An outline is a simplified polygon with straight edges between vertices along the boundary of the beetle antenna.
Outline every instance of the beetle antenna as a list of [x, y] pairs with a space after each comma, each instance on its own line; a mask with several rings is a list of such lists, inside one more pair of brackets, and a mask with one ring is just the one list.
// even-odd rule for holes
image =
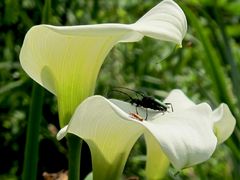
[[123, 87], [116, 87], [113, 89], [123, 89], [134, 92], [137, 94], [142, 96], [143, 98], [145, 95], [143, 92], [134, 90], [129, 88]]
[[117, 92], [121, 93], [125, 95], [131, 100], [133, 100], [133, 98], [129, 95], [126, 93], [116, 89], [112, 89], [111, 92]]

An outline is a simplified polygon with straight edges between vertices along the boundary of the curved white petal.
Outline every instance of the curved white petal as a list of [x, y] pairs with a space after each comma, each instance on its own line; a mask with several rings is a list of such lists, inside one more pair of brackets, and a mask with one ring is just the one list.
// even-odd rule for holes
[[181, 110], [187, 109], [195, 105], [195, 103], [188, 98], [182, 91], [178, 89], [175, 89], [171, 91], [164, 101], [166, 103], [171, 103], [171, 105], [173, 109], [174, 112], [183, 111]]
[[43, 25], [53, 31], [62, 35], [73, 36], [77, 36], [96, 37], [100, 37], [104, 36], [106, 37], [113, 36], [118, 37], [115, 39], [115, 43], [120, 42], [134, 42], [138, 41], [142, 39], [144, 35], [135, 31], [132, 29], [132, 25], [125, 24], [111, 23], [108, 23], [104, 24], [86, 25], [66, 26], [61, 26]]
[[[104, 51], [108, 52], [116, 42], [128, 42], [139, 41], [144, 36], [149, 36], [160, 40], [171, 41], [180, 45], [186, 33], [187, 25], [186, 17], [180, 7], [173, 0], [164, 0], [148, 12], [134, 24], [127, 25], [127, 24], [105, 24], [89, 25], [67, 26], [38, 25], [31, 28], [26, 35], [20, 55], [20, 61], [25, 71], [35, 80], [53, 93], [56, 93], [56, 84], [54, 84], [55, 74], [52, 70], [52, 65], [59, 67], [58, 65], [62, 60], [67, 61], [72, 65], [82, 62], [82, 56], [86, 58], [84, 50], [89, 49], [87, 52], [99, 57], [99, 51]], [[85, 59], [84, 61], [90, 61], [94, 62], [95, 57], [93, 60]], [[107, 54], [103, 52], [102, 59]], [[47, 77], [44, 73], [49, 70]], [[102, 45], [97, 47], [93, 44]], [[66, 61], [64, 65], [69, 65]], [[47, 79], [48, 75], [52, 78]], [[100, 64], [104, 60], [100, 60]], [[43, 70], [46, 66], [47, 70]], [[56, 70], [61, 72], [60, 69]], [[72, 69], [75, 66], [71, 66]], [[66, 70], [69, 67], [65, 67]]]
[[[147, 180], [148, 179], [162, 179], [166, 175], [169, 165], [169, 161], [165, 154], [162, 150], [155, 138], [150, 135], [148, 134], [150, 133], [145, 132], [147, 151], [146, 173]], [[136, 107], [130, 104], [129, 103], [114, 99], [110, 99], [111, 102], [117, 106], [122, 110], [127, 113], [134, 112], [136, 112]], [[159, 113], [158, 111], [154, 111], [154, 110], [149, 109], [147, 110], [148, 116], [148, 121], [152, 121], [150, 120]], [[145, 108], [137, 107], [137, 111], [140, 116], [145, 119], [146, 115], [146, 110]]]
[[152, 137], [152, 134], [148, 132], [145, 132], [144, 134], [146, 142], [147, 152], [146, 172], [146, 174], [147, 179], [154, 179], [152, 180], [162, 179], [166, 176], [169, 166], [169, 162], [168, 158], [159, 145], [159, 143], [153, 135]]
[[58, 100], [60, 121], [62, 127], [66, 125], [75, 109], [80, 102], [87, 97], [93, 94], [96, 80], [99, 70], [104, 59], [114, 44], [117, 37], [105, 36], [93, 37], [89, 36], [75, 36], [61, 35], [61, 34], [49, 29], [48, 26], [40, 25], [30, 29], [25, 38], [20, 57], [21, 64], [23, 68], [30, 76], [32, 78], [57, 96]]
[[166, 41], [174, 42], [180, 46], [185, 35], [187, 30], [187, 21], [184, 13], [180, 7], [172, 0], [164, 0], [158, 4], [150, 10], [142, 17], [135, 23], [130, 25], [113, 23], [111, 24], [86, 25], [58, 27], [54, 26], [46, 26], [56, 32], [64, 35], [77, 36], [109, 36], [110, 33], [113, 36], [119, 36], [118, 42], [133, 42], [141, 40], [143, 36], [147, 36], [161, 40]]
[[57, 140], [60, 140], [66, 136], [68, 132], [68, 125], [65, 126], [61, 129], [60, 130], [57, 134], [57, 138], [56, 136]]
[[68, 126], [68, 128], [62, 129], [58, 135], [58, 139], [62, 138], [62, 135], [67, 132], [72, 133], [80, 137], [85, 140], [88, 144], [90, 148], [92, 157], [93, 165], [93, 176], [97, 179], [115, 179], [120, 176], [123, 170], [126, 161], [130, 151], [136, 141], [143, 132], [143, 127], [139, 123], [139, 121], [130, 118], [129, 114], [126, 113], [112, 103], [106, 99], [100, 96], [94, 96], [88, 98], [78, 107], [73, 116]]
[[226, 104], [222, 103], [218, 108], [214, 110], [212, 114], [212, 118], [214, 123], [214, 130], [216, 135], [218, 139], [218, 144], [219, 144], [225, 141], [232, 133], [234, 129], [236, 123], [236, 119], [233, 116], [231, 112]]
[[211, 119], [211, 109], [208, 104], [203, 103], [203, 104], [193, 106], [180, 112], [175, 112], [164, 115], [160, 115], [156, 116], [154, 120], [150, 122], [144, 122], [145, 127], [148, 129], [149, 133], [151, 133], [159, 143], [165, 153], [173, 165], [177, 170], [205, 161], [211, 156], [215, 149], [217, 143], [217, 139], [213, 131], [213, 124]]
[[93, 94], [96, 80], [99, 70], [105, 58], [113, 46], [119, 42], [131, 42], [138, 41], [145, 35], [162, 40], [174, 42], [180, 44], [186, 32], [186, 18], [177, 4], [169, 0], [164, 0], [140, 19], [137, 23], [128, 25], [124, 24], [106, 24], [92, 25], [72, 26], [60, 27], [48, 25], [39, 25], [31, 28], [26, 35], [20, 54], [20, 61], [23, 68], [29, 75], [33, 79], [58, 97], [60, 122], [62, 127], [66, 125], [75, 109], [80, 102], [87, 97]]
[[141, 18], [134, 24], [134, 29], [142, 33], [147, 36], [167, 41], [170, 41], [175, 43], [181, 46], [181, 44], [182, 40], [186, 33], [187, 29], [187, 23], [185, 15], [181, 8], [172, 0], [164, 0], [153, 8]]
[[[58, 139], [63, 138], [68, 133], [72, 133], [84, 139], [88, 144], [90, 148], [92, 156], [94, 177], [101, 179], [114, 177], [114, 179], [119, 176], [124, 166], [129, 153], [134, 144], [140, 135], [144, 133], [145, 129], [141, 122], [138, 120], [130, 117], [129, 112], [135, 112], [135, 107], [127, 103], [116, 100], [109, 101], [101, 96], [93, 96], [86, 99], [76, 110], [68, 126], [62, 129], [58, 134]], [[164, 173], [170, 162], [166, 158], [157, 142], [149, 138], [146, 142], [151, 144], [148, 149], [148, 161], [146, 169], [148, 178], [157, 177], [159, 178], [164, 176]], [[116, 104], [123, 108], [126, 112], [119, 108]], [[139, 112], [144, 112], [140, 107]]]
[[[146, 169], [148, 178], [162, 177], [161, 173], [153, 170], [160, 169], [160, 164], [164, 170], [169, 164], [165, 157], [166, 155], [170, 161], [177, 170], [205, 161], [211, 156], [215, 149], [217, 144], [217, 138], [214, 132], [214, 126], [217, 127], [216, 123], [224, 119], [222, 115], [218, 115], [219, 108], [213, 113], [209, 105], [205, 103], [190, 106], [180, 111], [176, 111], [169, 113], [158, 113], [156, 116], [155, 112], [150, 116], [152, 119], [141, 121], [136, 118], [131, 118], [130, 113], [135, 111], [135, 107], [127, 103], [116, 100], [108, 100], [100, 96], [93, 96], [86, 99], [76, 110], [68, 126], [61, 130], [58, 135], [59, 140], [67, 133], [72, 133], [84, 139], [88, 144], [91, 150], [95, 177], [114, 177], [114, 173], [120, 176], [130, 150], [140, 135], [145, 134], [147, 145], [147, 156], [148, 160]], [[139, 110], [141, 117], [144, 112], [141, 108]], [[228, 113], [226, 108], [222, 114]], [[182, 94], [178, 91], [172, 91], [177, 93]], [[162, 152], [166, 154], [164, 156]]]

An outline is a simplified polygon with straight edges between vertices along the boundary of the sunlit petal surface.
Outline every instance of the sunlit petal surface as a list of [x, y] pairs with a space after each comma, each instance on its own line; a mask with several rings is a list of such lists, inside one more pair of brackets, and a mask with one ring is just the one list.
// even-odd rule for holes
[[60, 138], [67, 132], [72, 133], [80, 137], [85, 140], [88, 144], [90, 148], [92, 157], [93, 167], [93, 176], [97, 179], [116, 179], [116, 177], [120, 177], [130, 151], [136, 141], [143, 132], [143, 128], [140, 123], [136, 120], [132, 120], [129, 115], [113, 104], [106, 99], [100, 96], [93, 96], [84, 101], [77, 109], [68, 126], [68, 128], [62, 129], [61, 133], [57, 136]]
[[[182, 91], [178, 90], [173, 90], [166, 99], [177, 111], [163, 113], [156, 111], [150, 111], [147, 121], [132, 117], [130, 114], [135, 112], [135, 106], [128, 103], [117, 100], [108, 100], [101, 96], [93, 96], [85, 100], [76, 110], [68, 126], [61, 130], [58, 135], [58, 139], [63, 138], [66, 133], [72, 133], [84, 139], [88, 144], [92, 154], [93, 168], [93, 175], [96, 177], [117, 177], [121, 174], [127, 158], [131, 149], [136, 141], [142, 134], [145, 136], [147, 148], [147, 159], [146, 170], [147, 178], [151, 179], [160, 178], [164, 176], [163, 172], [166, 172], [169, 160], [175, 168], [177, 170], [203, 162], [210, 158], [216, 148], [218, 137], [223, 140], [230, 136], [233, 130], [235, 120], [232, 116], [226, 105], [221, 105], [217, 110], [213, 111], [207, 103], [203, 103], [196, 105], [186, 97]], [[232, 126], [225, 131], [221, 130], [221, 125], [216, 123], [231, 121]], [[142, 108], [137, 108], [141, 117], [147, 112]], [[182, 109], [174, 106], [178, 103], [183, 103]], [[218, 135], [215, 134], [215, 129], [218, 129]]]
[[167, 0], [163, 1], [153, 8], [134, 24], [135, 29], [147, 36], [167, 41], [170, 41], [175, 43], [181, 46], [181, 44], [182, 40], [186, 33], [187, 29], [187, 23], [186, 18], [184, 13], [181, 9], [174, 1], [170, 0]]
[[173, 42], [180, 46], [183, 38], [186, 32], [186, 19], [184, 14], [177, 4], [173, 1], [169, 0], [164, 0], [151, 10], [144, 15], [140, 20], [133, 24], [109, 24], [87, 25], [58, 27], [49, 25], [40, 25], [32, 27], [28, 32], [24, 40], [20, 55], [20, 61], [23, 68], [29, 75], [33, 79], [58, 97], [60, 121], [62, 127], [68, 123], [71, 116], [78, 104], [87, 97], [93, 94], [98, 73], [105, 58], [113, 46], [119, 42], [132, 42], [141, 40], [145, 36], [152, 37], [161, 40]]
[[221, 143], [227, 139], [232, 133], [234, 129], [236, 122], [236, 121], [227, 105], [223, 103], [217, 108], [217, 110], [216, 108], [212, 114], [212, 118], [214, 122], [214, 130], [216, 135], [218, 139], [218, 144]]
[[183, 110], [191, 107], [195, 105], [195, 103], [188, 98], [181, 90], [175, 89], [176, 90], [172, 90], [169, 95], [168, 95], [164, 101], [166, 103], [171, 103], [172, 107], [174, 112], [183, 111]]
[[153, 121], [149, 122], [144, 122], [145, 126], [149, 130], [159, 143], [165, 153], [173, 165], [177, 170], [202, 162], [206, 160], [211, 156], [215, 149], [217, 143], [217, 139], [213, 131], [213, 123], [210, 118], [211, 114], [211, 108], [207, 104], [203, 103], [203, 104], [193, 106], [190, 108], [181, 111], [169, 113], [165, 115], [157, 115]]

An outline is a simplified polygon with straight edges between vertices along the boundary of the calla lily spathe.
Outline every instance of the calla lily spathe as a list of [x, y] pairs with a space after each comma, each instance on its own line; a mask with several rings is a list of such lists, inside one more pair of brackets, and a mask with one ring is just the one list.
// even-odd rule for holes
[[[216, 110], [212, 111], [211, 107], [206, 103], [202, 103], [197, 105], [187, 98], [181, 90], [173, 90], [165, 100], [165, 102], [171, 103], [174, 110], [173, 112], [160, 113], [156, 111], [149, 110], [148, 120], [140, 121], [136, 118], [131, 117], [130, 112], [136, 112], [135, 107], [128, 103], [117, 100], [109, 100], [101, 96], [93, 96], [86, 99], [76, 110], [69, 124], [58, 132], [58, 139], [62, 138], [68, 133], [72, 133], [84, 139], [88, 144], [91, 150], [93, 165], [93, 175], [94, 179], [117, 179], [121, 174], [130, 151], [137, 140], [143, 134], [147, 145], [147, 158], [146, 171], [147, 179], [158, 179], [163, 177], [161, 168], [168, 168], [167, 158], [177, 170], [197, 164], [202, 162], [208, 160], [216, 148], [217, 144], [221, 143], [227, 139], [233, 131], [235, 126], [235, 120], [226, 104], [221, 104]], [[138, 108], [140, 116], [145, 117], [145, 110]]]
[[119, 42], [133, 42], [141, 40], [145, 36], [155, 38], [160, 40], [173, 42], [180, 46], [183, 38], [186, 33], [187, 27], [186, 17], [180, 7], [173, 0], [164, 0], [153, 8], [148, 12], [134, 24], [106, 24], [90, 25], [70, 26], [60, 27], [48, 25], [40, 25], [32, 27], [28, 32], [25, 38], [20, 54], [20, 61], [23, 68], [28, 74], [33, 79], [48, 90], [57, 96], [59, 109], [60, 123], [61, 127], [67, 124], [76, 107], [87, 97], [93, 94], [98, 73], [101, 66], [105, 58], [113, 46]]

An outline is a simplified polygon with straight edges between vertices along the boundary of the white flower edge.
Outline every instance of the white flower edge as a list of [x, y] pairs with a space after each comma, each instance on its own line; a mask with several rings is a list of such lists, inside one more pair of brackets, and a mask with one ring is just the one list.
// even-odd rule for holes
[[186, 32], [186, 18], [180, 7], [174, 1], [168, 0], [164, 0], [157, 5], [143, 16], [140, 20], [133, 24], [102, 24], [90, 25], [68, 26], [63, 27], [59, 26], [43, 25], [38, 25], [31, 28], [26, 34], [20, 54], [20, 62], [23, 69], [32, 79], [57, 96], [59, 112], [60, 126], [63, 127], [69, 122], [70, 117], [80, 102], [94, 93], [97, 77], [104, 60], [113, 46], [119, 42], [131, 42], [138, 41], [145, 36], [151, 37], [166, 41], [174, 42], [180, 46], [183, 38]]
[[[129, 106], [124, 110], [129, 109], [129, 111], [125, 112], [114, 103], [101, 96], [93, 96], [86, 99], [76, 110], [68, 126], [62, 129], [57, 136], [59, 140], [67, 133], [72, 133], [82, 138], [87, 142], [91, 142], [90, 147], [92, 154], [95, 151], [102, 156], [109, 165], [113, 165], [118, 156], [124, 154], [123, 163], [125, 163], [128, 154], [134, 143], [141, 134], [145, 134], [147, 139], [149, 135], [159, 146], [166, 155], [175, 168], [179, 170], [207, 160], [211, 156], [215, 149], [217, 144], [217, 138], [222, 137], [225, 139], [230, 136], [234, 128], [235, 120], [230, 111], [226, 111], [226, 105], [221, 105], [213, 112], [208, 104], [204, 103], [196, 105], [192, 102], [179, 90], [173, 90], [166, 99], [176, 99], [174, 101], [168, 102], [173, 104], [173, 109], [175, 104], [183, 104], [183, 109], [177, 109], [177, 112], [163, 114], [159, 113], [150, 117], [149, 121], [140, 122], [140, 121], [129, 116], [129, 112], [135, 111], [135, 107], [131, 107], [131, 105], [124, 102], [123, 101], [122, 106]], [[227, 124], [231, 124], [227, 131], [219, 131], [215, 136], [214, 131], [216, 125], [218, 129], [222, 129]], [[149, 172], [153, 172], [156, 167], [152, 166], [151, 162], [147, 162], [148, 166]], [[163, 156], [160, 154], [153, 154], [157, 157]], [[170, 96], [172, 96], [179, 96], [176, 98]], [[117, 101], [119, 105], [122, 102]], [[150, 142], [147, 146], [151, 146]], [[91, 148], [91, 144], [95, 145]], [[182, 101], [184, 98], [186, 101]], [[190, 107], [188, 106], [194, 104]]]
[[219, 144], [225, 141], [230, 135], [230, 133], [234, 131], [234, 128], [236, 124], [236, 121], [229, 108], [227, 104], [223, 103], [216, 109], [215, 109], [213, 113], [212, 114], [212, 118], [214, 122], [214, 131], [218, 139], [218, 144]]
[[[90, 148], [92, 157], [93, 171], [93, 176], [99, 179], [109, 179], [113, 178], [120, 177], [126, 161], [130, 151], [136, 141], [140, 135], [142, 131], [138, 126], [131, 125], [133, 126], [128, 127], [127, 124], [138, 123], [137, 120], [132, 119], [125, 113], [115, 105], [108, 100], [101, 96], [92, 96], [83, 101], [80, 105], [76, 110], [68, 126], [61, 130], [57, 137], [59, 139], [63, 137], [67, 132], [72, 133], [80, 137], [86, 141]], [[111, 121], [114, 120], [114, 123]]]
[[141, 18], [137, 22], [133, 24], [122, 24], [114, 23], [102, 24], [90, 25], [68, 26], [62, 26], [40, 25], [41, 26], [46, 27], [60, 34], [72, 36], [93, 36], [116, 35], [123, 34], [117, 42], [133, 42], [141, 40], [143, 36], [148, 36], [160, 40], [172, 42], [176, 44], [181, 47], [182, 45], [182, 41], [187, 31], [187, 22], [186, 17], [184, 13], [177, 3], [172, 0], [163, 0], [158, 4], [150, 10]]

